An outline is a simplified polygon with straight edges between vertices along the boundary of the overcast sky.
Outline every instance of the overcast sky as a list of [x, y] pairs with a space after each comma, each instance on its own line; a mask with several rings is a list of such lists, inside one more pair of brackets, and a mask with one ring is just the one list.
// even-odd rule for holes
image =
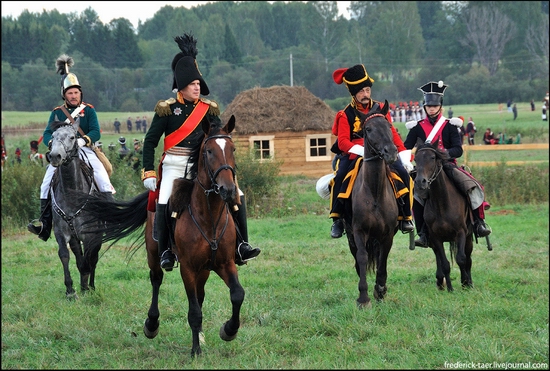
[[[165, 5], [170, 5], [174, 7], [179, 7], [183, 6], [189, 8], [199, 5], [211, 2], [212, 1], [135, 1], [131, 2], [125, 1], [1, 1], [1, 13], [2, 17], [10, 16], [17, 18], [25, 8], [32, 13], [42, 13], [43, 10], [49, 11], [56, 9], [61, 13], [68, 13], [75, 12], [79, 14], [90, 6], [97, 12], [101, 21], [105, 24], [109, 23], [112, 19], [121, 18], [126, 18], [137, 28], [139, 19], [143, 22], [153, 17], [156, 12]], [[349, 19], [349, 14], [346, 8], [350, 6], [350, 1], [338, 1], [339, 13]]]

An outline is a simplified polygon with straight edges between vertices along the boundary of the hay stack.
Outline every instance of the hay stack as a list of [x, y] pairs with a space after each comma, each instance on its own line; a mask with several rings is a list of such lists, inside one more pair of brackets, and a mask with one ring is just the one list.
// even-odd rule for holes
[[236, 132], [244, 135], [268, 132], [278, 132], [286, 130], [294, 131], [319, 130], [331, 130], [334, 119], [336, 113], [325, 103], [302, 86], [275, 86], [267, 88], [255, 88], [239, 93], [221, 115], [222, 122], [227, 122], [232, 114], [236, 117]]

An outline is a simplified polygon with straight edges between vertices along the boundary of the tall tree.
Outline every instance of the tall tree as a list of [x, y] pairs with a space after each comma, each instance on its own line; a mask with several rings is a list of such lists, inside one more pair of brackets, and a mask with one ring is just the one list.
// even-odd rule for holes
[[232, 64], [240, 65], [242, 61], [242, 55], [237, 43], [235, 37], [228, 24], [225, 25], [224, 40], [224, 52], [223, 59]]
[[484, 6], [479, 9], [469, 9], [464, 12], [464, 20], [467, 31], [465, 38], [462, 43], [473, 48], [477, 61], [488, 69], [490, 74], [494, 75], [497, 70], [499, 62], [508, 41], [512, 39], [516, 33], [516, 25], [510, 18], [494, 7]]

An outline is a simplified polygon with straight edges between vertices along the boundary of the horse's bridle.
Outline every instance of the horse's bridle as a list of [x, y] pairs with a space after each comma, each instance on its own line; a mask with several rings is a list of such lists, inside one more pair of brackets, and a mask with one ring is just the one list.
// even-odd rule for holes
[[[202, 235], [209, 244], [212, 251], [211, 265], [214, 260], [215, 253], [217, 250], [219, 242], [226, 230], [229, 220], [229, 214], [227, 204], [225, 208], [226, 212], [225, 224], [224, 224], [223, 228], [218, 237], [216, 237], [216, 230], [223, 214], [220, 215], [217, 221], [214, 220], [208, 196], [212, 193], [219, 194], [219, 186], [216, 181], [216, 179], [220, 172], [224, 170], [230, 170], [234, 181], [236, 174], [235, 169], [231, 166], [227, 164], [220, 166], [216, 171], [212, 171], [208, 163], [206, 156], [206, 150], [203, 150], [203, 160], [209, 176], [211, 184], [210, 189], [206, 189], [204, 185], [200, 181], [198, 177], [196, 179], [199, 184], [204, 191], [207, 198], [207, 203], [209, 212], [212, 219], [212, 231], [214, 238], [210, 240], [201, 227], [193, 215], [190, 202], [188, 206], [188, 211], [193, 221]], [[202, 147], [203, 149], [208, 140], [222, 138], [231, 140], [231, 135], [215, 135], [205, 138]]]
[[62, 160], [61, 165], [65, 164], [71, 161], [72, 161], [73, 158], [78, 157], [78, 152], [79, 148], [78, 146], [76, 136], [77, 138], [77, 132], [71, 124], [67, 124], [59, 127], [58, 129], [61, 127], [68, 126], [72, 128], [74, 132], [75, 136], [75, 142], [72, 148], [69, 149], [65, 144], [64, 142], [60, 141], [67, 155], [65, 159]]
[[[370, 161], [378, 159], [383, 159], [383, 155], [382, 154], [378, 149], [374, 147], [370, 141], [363, 126], [364, 136], [366, 139], [366, 143], [368, 147], [369, 151], [369, 153], [373, 155], [372, 157], [367, 158], [363, 157], [363, 161], [367, 162]], [[386, 117], [382, 114], [378, 113], [374, 114], [373, 114], [365, 119], [364, 122], [365, 123], [372, 118], [377, 117]]]
[[[431, 184], [438, 176], [443, 168], [443, 166], [441, 162], [437, 162], [436, 160], [437, 163], [436, 168], [431, 176], [427, 181], [428, 185], [428, 189], [429, 189]], [[429, 150], [435, 152], [433, 153], [437, 153], [437, 151], [433, 148], [429, 147], [425, 147], [417, 150], [417, 153], [424, 150]]]
[[[207, 190], [199, 181], [199, 183], [206, 193], [214, 192], [215, 194], [219, 194], [219, 187], [216, 181], [216, 179], [220, 172], [224, 170], [229, 170], [232, 172], [233, 180], [235, 180], [236, 173], [234, 168], [227, 164], [220, 166], [217, 170], [213, 172], [208, 163], [206, 156], [206, 151], [203, 151], [203, 159], [208, 172], [211, 183], [211, 188]], [[210, 139], [216, 139], [220, 138], [232, 140], [230, 135], [214, 135], [205, 139], [203, 143], [203, 148]]]

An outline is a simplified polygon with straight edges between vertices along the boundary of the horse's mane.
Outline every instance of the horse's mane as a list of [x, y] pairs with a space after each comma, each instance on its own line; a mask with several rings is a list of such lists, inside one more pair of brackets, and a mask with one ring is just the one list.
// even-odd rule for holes
[[52, 131], [55, 131], [61, 127], [65, 126], [69, 126], [72, 124], [69, 124], [65, 123], [67, 122], [61, 121], [56, 120], [52, 122], [51, 126], [50, 126]]
[[447, 160], [451, 159], [447, 151], [443, 149], [439, 148], [439, 139], [434, 143], [423, 143], [418, 145], [417, 148], [417, 153], [419, 149], [429, 148], [433, 149], [436, 155], [439, 160]]
[[[188, 161], [192, 163], [191, 168], [187, 171], [192, 175], [192, 179], [196, 177], [198, 170], [198, 165], [199, 159], [201, 152], [201, 148], [204, 141], [207, 138], [206, 133], [203, 133], [201, 137], [197, 142], [195, 146], [191, 148], [191, 153]], [[209, 116], [208, 120], [210, 124], [210, 129], [208, 137], [214, 136], [219, 134], [223, 126], [221, 120], [218, 116]]]

